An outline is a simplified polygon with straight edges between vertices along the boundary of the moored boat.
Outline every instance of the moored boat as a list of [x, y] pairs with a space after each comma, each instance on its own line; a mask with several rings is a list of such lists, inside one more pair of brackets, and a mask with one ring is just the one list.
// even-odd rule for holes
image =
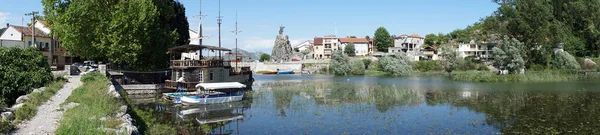
[[225, 82], [223, 83], [201, 83], [196, 86], [199, 94], [190, 96], [182, 96], [180, 100], [184, 103], [197, 104], [211, 104], [231, 102], [238, 101], [242, 100], [244, 93], [244, 89], [247, 86], [238, 82]]
[[276, 74], [279, 72], [273, 71], [265, 71], [267, 72], [262, 72], [263, 75], [272, 74]]
[[288, 70], [284, 71], [278, 71], [277, 74], [293, 74], [295, 73], [291, 70]]

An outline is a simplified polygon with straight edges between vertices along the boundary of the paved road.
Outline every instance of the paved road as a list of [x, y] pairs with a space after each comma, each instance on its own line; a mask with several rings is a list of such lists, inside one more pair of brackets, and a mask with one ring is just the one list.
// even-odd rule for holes
[[38, 107], [37, 115], [30, 120], [18, 125], [18, 129], [14, 134], [21, 135], [34, 135], [53, 134], [57, 128], [59, 123], [57, 122], [63, 117], [63, 111], [58, 111], [61, 103], [65, 102], [75, 88], [80, 87], [82, 83], [79, 76], [73, 76], [68, 79], [70, 81], [64, 85], [62, 89], [61, 89], [48, 101], [42, 105]]

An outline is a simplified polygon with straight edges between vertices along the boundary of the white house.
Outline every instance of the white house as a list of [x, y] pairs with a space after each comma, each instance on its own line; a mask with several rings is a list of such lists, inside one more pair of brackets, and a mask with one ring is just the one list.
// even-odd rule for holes
[[358, 56], [365, 56], [369, 54], [369, 41], [365, 38], [339, 38], [340, 48], [345, 49], [345, 48], [348, 44], [353, 43], [355, 47], [355, 55]]
[[464, 58], [470, 56], [474, 56], [482, 58], [488, 58], [492, 52], [492, 48], [496, 45], [492, 43], [484, 43], [478, 44], [473, 41], [469, 42], [471, 43], [465, 44], [460, 44], [456, 47], [459, 47], [455, 50], [459, 53], [459, 56]]
[[312, 49], [313, 43], [314, 42], [310, 40], [306, 40], [306, 41], [300, 43], [294, 46], [293, 48], [299, 48], [297, 49], [301, 52], [304, 51], [308, 49]]
[[393, 37], [394, 41], [394, 47], [389, 47], [388, 49], [388, 53], [404, 52], [415, 61], [418, 61], [420, 57], [422, 52], [420, 50], [424, 43], [424, 38], [416, 34], [409, 35], [403, 34], [403, 35], [395, 37]]

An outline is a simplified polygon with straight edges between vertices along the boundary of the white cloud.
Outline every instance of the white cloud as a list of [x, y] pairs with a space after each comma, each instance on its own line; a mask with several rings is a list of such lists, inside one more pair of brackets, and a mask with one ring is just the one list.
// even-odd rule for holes
[[[242, 42], [241, 48], [248, 51], [260, 51], [266, 53], [271, 53], [273, 47], [275, 42], [275, 39], [267, 39], [262, 37], [258, 37], [254, 36], [256, 37], [251, 37], [243, 41]], [[290, 43], [292, 47], [293, 46], [305, 41], [309, 39], [307, 38], [300, 38], [296, 39], [290, 39]]]
[[4, 12], [0, 12], [0, 24], [5, 24], [7, 19], [7, 17], [9, 13]]

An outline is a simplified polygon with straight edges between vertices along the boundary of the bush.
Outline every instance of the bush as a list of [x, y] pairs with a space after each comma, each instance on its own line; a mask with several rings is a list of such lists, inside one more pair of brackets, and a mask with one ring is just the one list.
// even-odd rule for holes
[[4, 121], [0, 120], [0, 134], [7, 133], [10, 131], [14, 130], [15, 129], [17, 128], [9, 121]]
[[378, 65], [381, 70], [392, 76], [406, 76], [410, 74], [413, 71], [410, 62], [409, 58], [403, 53], [397, 53], [396, 55], [392, 56], [385, 56], [380, 59]]
[[104, 74], [97, 72], [91, 72], [93, 73], [88, 73], [82, 76], [80, 80], [84, 83], [98, 80], [106, 78]]
[[443, 67], [440, 61], [433, 61], [429, 60], [427, 61], [419, 61], [413, 64], [413, 69], [414, 69], [418, 70], [422, 72], [433, 71], [442, 71], [443, 69]]
[[330, 63], [330, 69], [334, 75], [341, 75], [341, 76], [345, 75], [349, 75], [350, 71], [351, 73], [350, 63], [349, 65], [350, 60], [348, 56], [346, 54], [339, 50], [336, 51], [335, 50], [332, 56], [332, 59]]
[[30, 92], [35, 88], [41, 87], [52, 81], [52, 75], [50, 71], [50, 68], [45, 58], [40, 51], [35, 48], [31, 48], [21, 49], [17, 47], [6, 48], [4, 47], [0, 47], [0, 81], [0, 92], [0, 99], [2, 99], [1, 107], [12, 105], [19, 96], [24, 95]]
[[543, 65], [537, 64], [532, 64], [531, 66], [530, 64], [529, 70], [532, 71], [538, 71], [547, 70], [548, 68], [548, 67]]
[[567, 71], [571, 71], [571, 72], [580, 70], [581, 68], [581, 67], [575, 58], [567, 52], [563, 51], [561, 51], [556, 54], [553, 61], [552, 62], [552, 67], [555, 69]]
[[494, 65], [500, 70], [507, 70], [512, 74], [520, 73], [522, 71], [521, 70], [525, 69], [525, 63], [521, 55], [521, 54], [520, 50], [515, 47], [518, 46], [523, 46], [523, 43], [513, 38], [511, 39], [505, 37], [498, 45], [492, 49], [494, 53], [493, 52], [492, 56], [494, 59]]
[[370, 59], [362, 59], [361, 61], [363, 62], [365, 69], [368, 69], [369, 67], [370, 64], [371, 66], [372, 60]]
[[363, 62], [358, 60], [355, 60], [350, 62], [351, 70], [349, 74], [352, 75], [364, 75], [365, 73], [365, 68], [364, 68], [365, 66]]

